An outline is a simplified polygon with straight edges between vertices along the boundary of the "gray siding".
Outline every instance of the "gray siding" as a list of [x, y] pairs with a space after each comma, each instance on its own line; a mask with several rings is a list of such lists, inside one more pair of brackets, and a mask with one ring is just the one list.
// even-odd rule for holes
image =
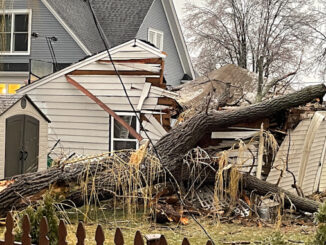
[[[7, 1], [6, 9], [32, 9], [32, 32], [36, 32], [43, 36], [56, 36], [59, 40], [53, 44], [55, 53], [58, 63], [73, 63], [86, 56], [85, 52], [81, 49], [78, 45], [52, 14], [40, 0], [15, 0], [13, 1]], [[21, 56], [14, 55], [6, 56], [0, 55], [0, 63], [28, 63], [29, 58], [52, 62], [48, 46], [44, 38], [38, 38], [36, 39], [32, 39], [31, 43], [31, 55], [19, 55]]]
[[148, 29], [153, 28], [164, 32], [164, 38], [163, 51], [167, 53], [167, 55], [164, 74], [168, 84], [174, 86], [179, 85], [184, 75], [184, 73], [177, 50], [171, 31], [169, 25], [161, 0], [155, 0], [153, 4], [143, 22], [137, 34], [138, 39], [148, 40]]

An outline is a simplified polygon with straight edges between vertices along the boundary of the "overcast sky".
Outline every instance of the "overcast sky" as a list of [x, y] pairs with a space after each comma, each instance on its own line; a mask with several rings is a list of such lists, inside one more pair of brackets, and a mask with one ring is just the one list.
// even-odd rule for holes
[[[182, 18], [184, 13], [183, 12], [183, 7], [184, 7], [187, 0], [173, 0], [174, 3], [178, 14], [180, 19]], [[206, 0], [191, 0], [192, 4], [193, 3], [199, 4], [204, 2]]]

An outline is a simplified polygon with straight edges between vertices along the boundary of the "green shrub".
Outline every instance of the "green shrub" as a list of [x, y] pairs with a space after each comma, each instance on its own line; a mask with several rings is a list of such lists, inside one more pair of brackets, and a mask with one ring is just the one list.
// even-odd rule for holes
[[274, 245], [284, 245], [288, 244], [285, 239], [281, 232], [277, 231], [278, 232], [275, 232], [270, 236], [263, 241], [263, 244]]
[[318, 227], [315, 238], [314, 244], [319, 245], [319, 244], [323, 245], [326, 244], [326, 202], [324, 202], [320, 207], [317, 214], [315, 218], [317, 223], [318, 223]]
[[30, 219], [31, 227], [31, 233], [32, 243], [38, 244], [39, 238], [39, 229], [42, 217], [45, 216], [48, 222], [49, 231], [48, 235], [51, 245], [57, 244], [58, 240], [58, 233], [59, 219], [56, 213], [56, 210], [54, 204], [54, 200], [50, 194], [45, 194], [42, 201], [38, 202], [37, 208], [31, 207], [31, 206], [19, 213], [18, 218], [18, 224], [16, 228], [16, 237], [21, 240], [22, 234], [22, 229], [23, 219], [24, 215], [28, 215]]

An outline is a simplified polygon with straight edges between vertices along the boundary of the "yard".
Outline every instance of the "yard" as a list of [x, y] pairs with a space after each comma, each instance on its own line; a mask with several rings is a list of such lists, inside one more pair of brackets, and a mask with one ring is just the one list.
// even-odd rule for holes
[[[225, 223], [221, 221], [206, 217], [202, 217], [197, 219], [205, 228], [211, 236], [216, 244], [232, 244], [232, 242], [249, 242], [266, 244], [266, 239], [276, 239], [278, 235], [276, 231], [280, 231], [287, 243], [307, 242], [314, 237], [315, 227], [311, 222], [305, 222], [296, 219], [295, 223], [291, 223], [290, 219], [285, 219], [281, 228], [277, 229], [276, 225], [264, 223], [257, 221], [242, 219], [234, 219], [233, 221]], [[173, 245], [180, 245], [184, 237], [188, 238], [191, 244], [206, 244], [208, 238], [198, 225], [190, 218], [188, 225], [179, 225], [172, 223], [163, 225], [157, 224], [141, 213], [137, 213], [137, 217], [126, 217], [121, 210], [114, 214], [110, 212], [103, 212], [98, 219], [98, 222], [101, 223], [107, 240], [107, 244], [113, 244], [113, 241], [116, 227], [121, 228], [126, 244], [132, 244], [136, 231], [141, 231], [142, 235], [151, 234], [163, 234], [167, 239], [168, 244]], [[77, 229], [77, 218], [75, 213], [67, 213], [71, 218], [70, 220], [71, 224], [67, 226], [68, 232], [67, 244], [76, 244], [76, 240], [75, 233]], [[97, 222], [89, 221], [85, 224], [86, 232], [86, 244], [96, 244], [94, 237], [97, 226]], [[4, 227], [0, 227], [0, 231], [1, 235], [0, 240], [3, 239], [3, 235]], [[81, 215], [78, 219], [82, 219]]]

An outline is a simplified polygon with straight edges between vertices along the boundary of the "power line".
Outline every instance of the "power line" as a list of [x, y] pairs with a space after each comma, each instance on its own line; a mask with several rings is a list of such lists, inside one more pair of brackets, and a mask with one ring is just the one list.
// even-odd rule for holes
[[[150, 142], [156, 155], [161, 163], [162, 163], [160, 156], [152, 140], [149, 136], [144, 128], [140, 118], [139, 117], [131, 101], [125, 86], [112, 58], [109, 48], [108, 41], [105, 34], [104, 33], [102, 28], [100, 25], [96, 16], [93, 8], [90, 2], [90, 0], [88, 0], [88, 4], [92, 14], [95, 24], [103, 43], [108, 54], [110, 60], [113, 66], [115, 72], [122, 86], [127, 98], [130, 105], [136, 117], [139, 122], [141, 130], [143, 131]], [[212, 238], [208, 233], [206, 230], [194, 216], [195, 215], [191, 214], [192, 219], [199, 225], [211, 242], [215, 245], [215, 244]], [[164, 171], [165, 170], [171, 178], [175, 184], [176, 184], [178, 189], [180, 190], [180, 188], [177, 181], [173, 175], [167, 168], [162, 165]], [[185, 204], [181, 197], [181, 191], [179, 194], [177, 191], [177, 195], [179, 200], [184, 207], [186, 205]], [[136, 38], [135, 40], [135, 46], [136, 44]]]

